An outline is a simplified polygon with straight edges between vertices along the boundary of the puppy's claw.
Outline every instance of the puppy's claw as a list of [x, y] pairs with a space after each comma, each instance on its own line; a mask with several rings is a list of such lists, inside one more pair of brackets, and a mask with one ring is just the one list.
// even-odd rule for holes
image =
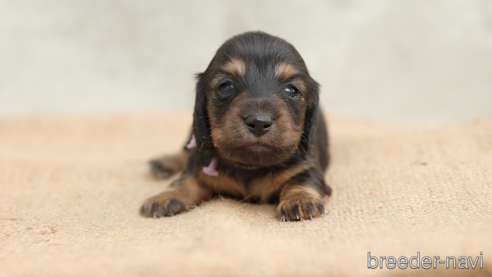
[[280, 218], [282, 222], [289, 221], [296, 221], [308, 219], [312, 219], [314, 217], [322, 215], [324, 212], [324, 204], [320, 199], [308, 197], [304, 198], [297, 198], [286, 199], [281, 202], [277, 210]]
[[186, 206], [180, 201], [175, 198], [172, 195], [165, 193], [158, 195], [148, 199], [142, 206], [140, 210], [140, 214], [144, 216], [153, 218], [157, 218], [165, 216], [172, 216], [180, 212], [187, 210]]

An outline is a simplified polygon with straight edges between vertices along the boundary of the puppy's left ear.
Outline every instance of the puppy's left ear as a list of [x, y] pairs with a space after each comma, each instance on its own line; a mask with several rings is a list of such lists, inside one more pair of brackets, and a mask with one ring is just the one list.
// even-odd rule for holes
[[309, 99], [305, 115], [304, 127], [302, 137], [300, 142], [298, 148], [302, 155], [306, 157], [309, 156], [311, 147], [315, 140], [315, 133], [317, 121], [318, 114], [319, 96], [319, 85], [315, 80], [311, 79], [308, 86], [308, 95]]
[[195, 104], [193, 118], [193, 133], [199, 150], [207, 149], [213, 147], [212, 140], [211, 142], [210, 124], [207, 111], [207, 99], [206, 95], [207, 85], [203, 73], [197, 75], [196, 93]]

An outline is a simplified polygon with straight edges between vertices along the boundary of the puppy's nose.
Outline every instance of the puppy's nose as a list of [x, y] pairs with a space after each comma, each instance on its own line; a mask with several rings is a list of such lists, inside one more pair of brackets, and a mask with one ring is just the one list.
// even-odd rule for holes
[[270, 116], [263, 114], [255, 114], [247, 117], [244, 121], [247, 126], [251, 132], [252, 133], [256, 136], [259, 137], [267, 133], [272, 126], [273, 122], [273, 121]]

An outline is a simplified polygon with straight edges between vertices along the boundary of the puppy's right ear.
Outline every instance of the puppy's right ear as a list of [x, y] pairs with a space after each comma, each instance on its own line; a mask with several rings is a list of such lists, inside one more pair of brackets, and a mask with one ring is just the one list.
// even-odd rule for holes
[[204, 73], [200, 73], [202, 74], [197, 74], [196, 94], [194, 110], [193, 119], [193, 131], [199, 151], [205, 149], [213, 148], [213, 144], [211, 140], [210, 125], [207, 110], [207, 98], [206, 96], [207, 84], [205, 80]]

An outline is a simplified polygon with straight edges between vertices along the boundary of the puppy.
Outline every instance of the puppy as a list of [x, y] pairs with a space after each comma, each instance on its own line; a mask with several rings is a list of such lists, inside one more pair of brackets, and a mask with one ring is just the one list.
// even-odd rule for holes
[[332, 190], [325, 184], [324, 175], [329, 163], [328, 138], [324, 117], [318, 106], [319, 98], [319, 85], [309, 74], [303, 59], [293, 46], [284, 40], [262, 32], [248, 32], [229, 39], [218, 50], [205, 72], [198, 75], [192, 130], [189, 142], [180, 153], [150, 161], [151, 170], [157, 175], [166, 178], [182, 170], [180, 177], [165, 191], [148, 199], [141, 207], [140, 212], [143, 216], [152, 217], [171, 216], [187, 210], [219, 194], [238, 199], [260, 203], [278, 203], [277, 216], [283, 221], [293, 221], [312, 218], [324, 214], [324, 198], [330, 196]]

